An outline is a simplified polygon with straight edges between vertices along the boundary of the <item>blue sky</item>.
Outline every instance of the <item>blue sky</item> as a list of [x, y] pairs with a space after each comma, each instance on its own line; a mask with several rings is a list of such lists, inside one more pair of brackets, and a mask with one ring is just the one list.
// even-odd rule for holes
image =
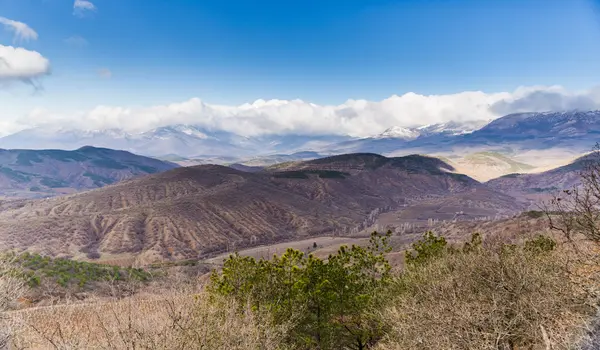
[[[321, 104], [338, 104], [350, 99], [381, 100], [391, 95], [412, 92], [426, 95], [455, 93], [467, 90], [480, 90], [488, 92], [511, 91], [520, 86], [559, 84], [569, 89], [587, 89], [600, 83], [600, 2], [596, 0], [354, 0], [334, 1], [168, 0], [91, 0], [96, 9], [81, 16], [74, 15], [73, 0], [0, 0], [0, 16], [25, 23], [39, 33], [39, 39], [18, 44], [51, 60], [52, 74], [41, 81], [44, 90], [33, 95], [27, 85], [0, 90], [0, 102], [18, 113], [24, 113], [24, 105], [56, 109], [87, 108], [102, 104], [136, 106], [182, 101], [195, 96], [212, 103], [235, 105], [260, 99], [300, 99]], [[12, 33], [0, 31], [0, 45], [13, 45]], [[88, 45], [73, 45], [64, 41], [71, 37], [83, 38]], [[111, 72], [110, 77], [99, 75], [100, 70]]]

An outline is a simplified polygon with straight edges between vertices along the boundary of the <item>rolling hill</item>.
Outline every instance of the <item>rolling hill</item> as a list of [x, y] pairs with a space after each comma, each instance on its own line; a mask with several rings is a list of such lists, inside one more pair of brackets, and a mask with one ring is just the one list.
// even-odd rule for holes
[[587, 155], [579, 158], [570, 164], [546, 171], [538, 173], [524, 174], [515, 173], [506, 175], [489, 181], [486, 184], [489, 188], [506, 193], [520, 193], [524, 194], [549, 193], [559, 190], [571, 188], [579, 183], [581, 171], [585, 169], [586, 163], [590, 161], [592, 156]]
[[233, 247], [245, 247], [318, 235], [342, 233], [367, 226], [375, 211], [385, 211], [399, 206], [472, 190], [482, 185], [467, 176], [447, 172], [451, 167], [438, 159], [418, 156], [388, 158], [372, 154], [355, 154], [338, 156], [298, 163], [295, 167], [282, 171], [244, 172], [224, 166], [208, 165], [176, 169], [123, 182], [102, 188], [68, 196], [19, 203], [0, 212], [0, 248], [37, 251], [45, 254], [78, 258], [127, 259], [141, 263], [160, 260], [196, 258], [222, 252]]
[[84, 147], [74, 151], [52, 150], [0, 150], [0, 196], [22, 198], [48, 196], [101, 187], [134, 177], [170, 170], [179, 166], [174, 164], [136, 155], [123, 151], [90, 147]]
[[474, 152], [461, 157], [457, 155], [447, 157], [443, 156], [439, 156], [440, 159], [453, 166], [457, 172], [468, 175], [480, 181], [487, 181], [494, 178], [508, 174], [515, 173], [525, 173], [534, 171], [535, 167], [533, 166], [516, 160], [507, 155], [497, 152]]

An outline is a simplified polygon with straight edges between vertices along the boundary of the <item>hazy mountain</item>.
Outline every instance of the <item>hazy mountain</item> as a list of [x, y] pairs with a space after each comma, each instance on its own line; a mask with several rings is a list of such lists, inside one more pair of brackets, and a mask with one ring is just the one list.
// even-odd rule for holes
[[135, 134], [113, 129], [92, 131], [38, 128], [26, 130], [0, 138], [0, 148], [45, 148], [76, 149], [84, 145], [89, 145], [127, 150], [137, 154], [159, 157], [171, 155], [193, 159], [205, 160], [228, 157], [230, 162], [240, 162], [259, 157], [278, 155], [288, 155], [303, 151], [311, 151], [323, 154], [336, 154], [366, 152], [388, 155], [405, 149], [409, 153], [426, 153], [437, 152], [441, 149], [466, 148], [476, 148], [497, 151], [504, 148], [509, 150], [563, 148], [579, 152], [589, 150], [598, 139], [600, 132], [600, 111], [583, 112], [573, 111], [569, 112], [527, 113], [513, 114], [491, 121], [452, 122], [409, 128], [394, 126], [372, 137], [358, 138], [341, 135], [307, 135], [295, 134], [246, 137], [223, 131], [211, 130], [192, 125], [171, 125]]
[[[489, 181], [485, 184], [490, 188], [507, 193], [523, 193], [527, 194], [540, 193], [552, 193], [558, 190], [567, 189], [571, 188], [579, 183], [581, 178], [581, 171], [585, 169], [586, 163], [592, 160], [589, 156], [584, 156], [567, 165], [539, 173], [523, 174], [516, 173], [507, 175]], [[594, 158], [595, 162], [598, 159]]]
[[0, 196], [15, 197], [28, 197], [45, 196], [100, 187], [138, 176], [156, 173], [176, 168], [176, 164], [136, 155], [128, 152], [90, 147], [84, 147], [74, 151], [50, 150], [0, 150]]
[[189, 125], [174, 125], [154, 129], [141, 133], [129, 133], [117, 129], [88, 131], [84, 130], [40, 128], [28, 129], [0, 138], [0, 148], [11, 149], [60, 149], [73, 150], [87, 145], [126, 150], [133, 153], [156, 157], [166, 157], [172, 160], [174, 156], [194, 159], [195, 158], [228, 157], [233, 161], [264, 155], [299, 152], [316, 148], [326, 148], [328, 145], [350, 139], [348, 136], [328, 135], [266, 135], [258, 137], [250, 138], [223, 131], [210, 131], [197, 126]]
[[347, 232], [362, 225], [374, 210], [394, 207], [471, 190], [482, 185], [467, 176], [450, 173], [443, 169], [452, 168], [438, 159], [416, 156], [400, 158], [388, 158], [371, 154], [338, 156], [300, 163], [294, 168], [286, 171], [262, 172], [243, 172], [231, 168], [213, 165], [182, 168], [123, 182], [88, 192], [21, 204], [20, 208], [7, 209], [0, 212], [0, 247], [36, 250], [52, 255], [87, 256], [99, 256], [105, 260], [127, 256], [145, 261], [190, 258], [225, 250], [229, 244], [241, 247], [315, 235]]
[[243, 161], [242, 164], [249, 166], [267, 166], [290, 162], [294, 162], [301, 161], [310, 160], [323, 157], [322, 155], [316, 152], [305, 151], [303, 152], [298, 152], [290, 154], [279, 154], [257, 157], [249, 159]]
[[455, 168], [457, 172], [468, 175], [479, 181], [485, 181], [508, 174], [515, 173], [524, 173], [534, 171], [535, 166], [518, 161], [511, 157], [497, 152], [475, 152], [461, 156], [455, 155], [446, 157], [440, 156], [439, 158], [451, 165]]
[[373, 138], [380, 139], [391, 139], [412, 140], [417, 138], [420, 136], [420, 132], [416, 129], [405, 128], [396, 126], [387, 129], [382, 133]]
[[[451, 140], [461, 135], [465, 135], [471, 133], [487, 124], [490, 121], [475, 121], [471, 122], [452, 122], [429, 125], [413, 128], [393, 127], [386, 130], [382, 133], [372, 137], [346, 141], [330, 146], [331, 150], [335, 153], [354, 152], [369, 152], [381, 154], [390, 154], [397, 150], [423, 148], [428, 145], [433, 145]], [[434, 146], [432, 149], [436, 150]]]
[[569, 148], [584, 152], [591, 150], [595, 143], [600, 141], [600, 111], [572, 111], [570, 112], [526, 113], [509, 115], [495, 120], [475, 132], [462, 136], [452, 143], [459, 144], [476, 145], [480, 144], [497, 145], [505, 144], [510, 145], [517, 145], [525, 149]]
[[451, 121], [451, 122], [428, 125], [417, 128], [420, 137], [425, 137], [439, 135], [451, 135], [455, 136], [468, 134], [480, 129], [492, 121], [488, 120], [486, 121], [473, 121], [457, 122]]
[[567, 112], [525, 113], [508, 115], [497, 119], [491, 122], [471, 123], [467, 125], [449, 123], [423, 127], [414, 129], [420, 132], [419, 136], [410, 140], [403, 138], [382, 138], [378, 136], [334, 145], [333, 150], [344, 152], [371, 152], [383, 154], [389, 154], [399, 150], [418, 150], [422, 153], [440, 152], [440, 150], [465, 149], [476, 149], [502, 152], [523, 150], [561, 148], [581, 153], [590, 150], [596, 142], [600, 141], [600, 111], [590, 111], [584, 112], [573, 111]]
[[133, 136], [121, 130], [116, 129], [100, 130], [57, 129], [53, 128], [40, 127], [38, 128], [28, 129], [0, 138], [0, 148], [9, 149], [53, 149], [74, 150], [86, 146], [102, 147], [127, 150], [129, 139]]

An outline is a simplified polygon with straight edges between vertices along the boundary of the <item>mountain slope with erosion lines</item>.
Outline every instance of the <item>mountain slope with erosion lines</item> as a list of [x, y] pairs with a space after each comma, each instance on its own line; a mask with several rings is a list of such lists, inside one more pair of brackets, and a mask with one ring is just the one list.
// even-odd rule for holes
[[362, 224], [374, 210], [399, 206], [470, 190], [482, 185], [467, 176], [449, 173], [439, 168], [451, 168], [438, 159], [418, 156], [395, 158], [361, 154], [340, 156], [299, 163], [295, 169], [284, 171], [249, 173], [222, 166], [208, 165], [177, 169], [122, 182], [114, 185], [74, 195], [27, 202], [0, 212], [0, 248], [37, 251], [48, 255], [109, 259], [116, 257], [131, 257], [142, 263], [160, 260], [173, 260], [203, 257], [230, 249], [326, 234], [344, 233]]

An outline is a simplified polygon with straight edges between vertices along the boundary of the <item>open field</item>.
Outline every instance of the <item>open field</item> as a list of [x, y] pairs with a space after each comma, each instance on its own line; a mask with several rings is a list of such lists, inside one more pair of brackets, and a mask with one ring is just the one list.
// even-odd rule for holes
[[[333, 237], [315, 237], [313, 238], [300, 240], [261, 246], [237, 251], [242, 256], [250, 256], [257, 259], [264, 258], [268, 259], [275, 255], [281, 255], [289, 248], [295, 249], [307, 253], [311, 253], [317, 256], [327, 256], [330, 251], [334, 251], [342, 245], [365, 244], [368, 240], [368, 238]], [[221, 254], [215, 257], [205, 260], [205, 262], [213, 264], [221, 264], [232, 252]], [[315, 249], [313, 244], [317, 244]]]

